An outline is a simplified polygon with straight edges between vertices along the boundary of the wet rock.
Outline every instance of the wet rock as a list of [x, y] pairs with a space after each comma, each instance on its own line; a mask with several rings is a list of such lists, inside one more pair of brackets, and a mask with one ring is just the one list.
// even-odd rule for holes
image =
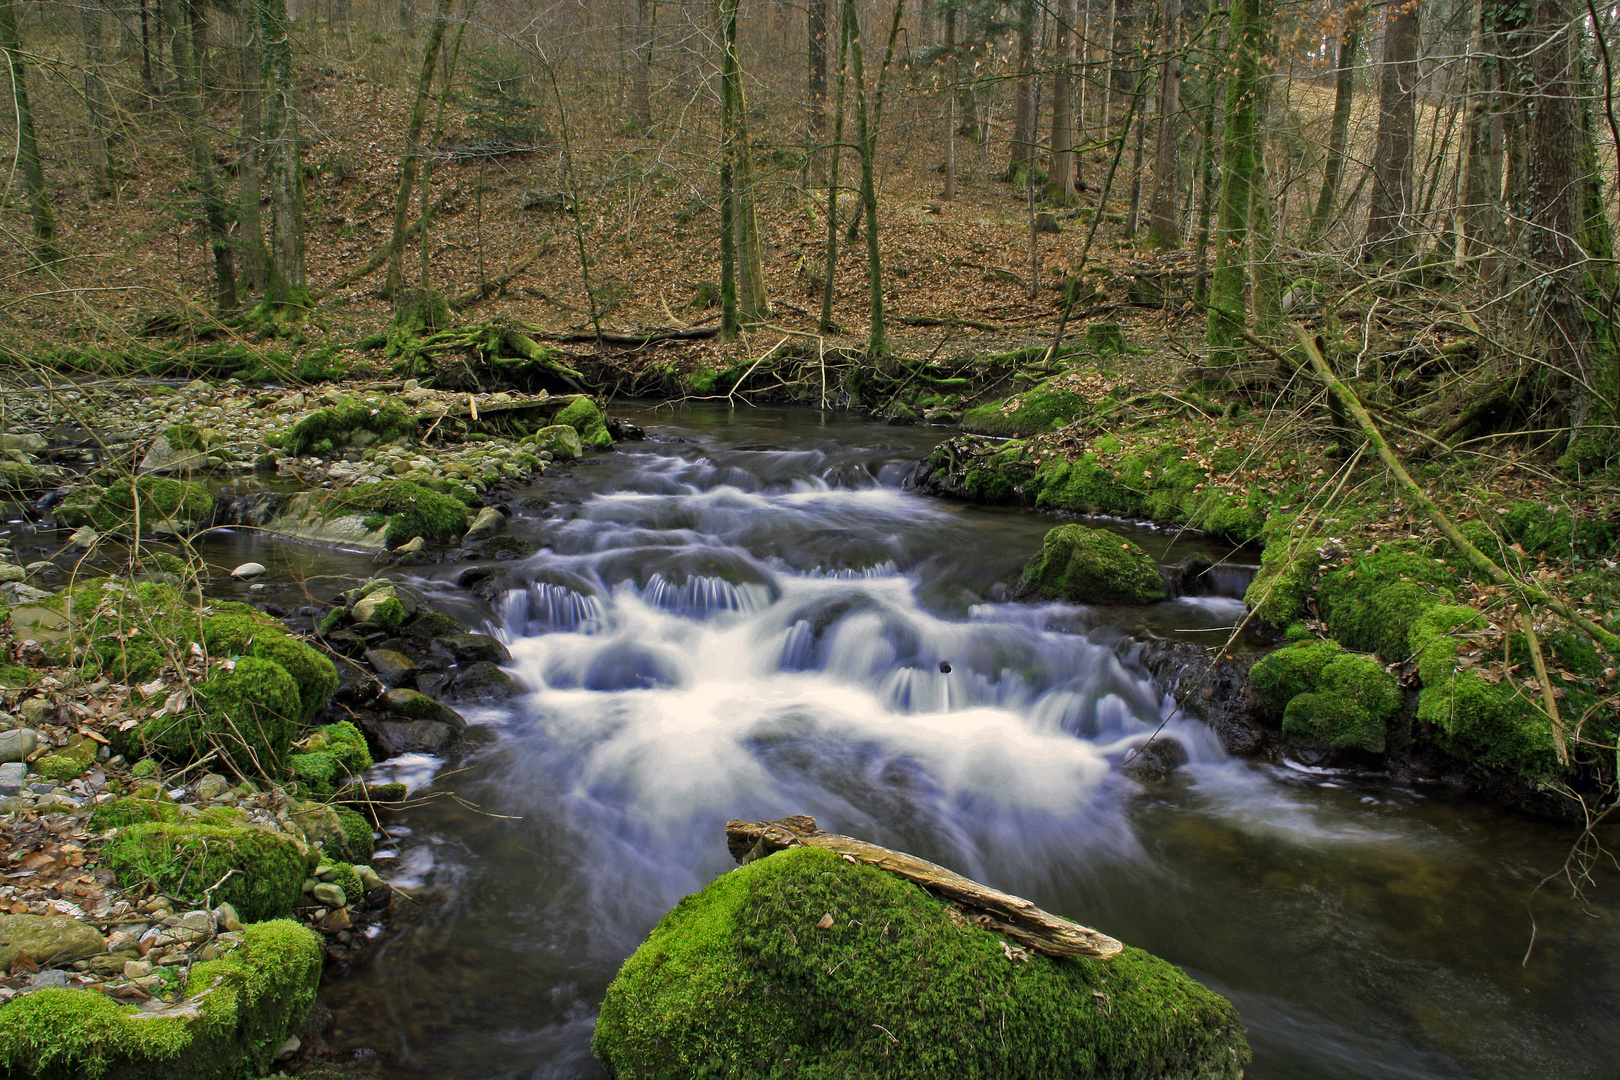
[[488, 539], [506, 527], [506, 516], [494, 507], [484, 507], [478, 514], [464, 536], [463, 542], [469, 544]]
[[145, 473], [167, 473], [195, 471], [205, 466], [206, 457], [201, 451], [175, 446], [166, 435], [158, 438], [140, 463], [139, 471]]
[[365, 650], [364, 658], [372, 667], [383, 684], [389, 686], [399, 686], [410, 682], [415, 679], [419, 668], [411, 658], [401, 652], [385, 648], [374, 648]]
[[75, 919], [63, 916], [0, 915], [0, 970], [9, 970], [19, 954], [26, 953], [29, 958], [39, 965], [64, 964], [101, 954], [105, 948], [103, 937], [92, 927]]
[[512, 660], [509, 652], [499, 640], [489, 635], [470, 633], [458, 633], [435, 638], [432, 649], [454, 662], [463, 664], [484, 661], [500, 664]]
[[459, 730], [446, 723], [430, 721], [415, 721], [394, 717], [376, 719], [361, 717], [359, 725], [369, 738], [374, 741], [386, 757], [410, 753], [441, 754], [451, 747], [459, 738]]
[[229, 789], [229, 782], [224, 776], [217, 774], [206, 774], [197, 783], [195, 792], [198, 799], [204, 801], [211, 801], [218, 798]]
[[1186, 749], [1174, 738], [1162, 736], [1151, 739], [1136, 749], [1121, 768], [1125, 774], [1143, 783], [1162, 782], [1176, 769], [1188, 763], [1190, 759]]
[[579, 457], [583, 452], [583, 446], [580, 435], [574, 428], [566, 424], [556, 424], [541, 429], [529, 438], [538, 453], [550, 453], [553, 460], [572, 460]]
[[403, 688], [395, 688], [384, 693], [379, 700], [379, 705], [391, 715], [391, 719], [436, 723], [446, 726], [457, 732], [467, 727], [465, 720], [454, 710], [417, 691]]
[[30, 727], [0, 732], [0, 762], [19, 763], [35, 750], [38, 744], [37, 734]]
[[0, 564], [0, 583], [20, 582], [28, 578], [28, 572], [22, 567], [11, 564]]
[[1259, 718], [1260, 703], [1249, 688], [1249, 672], [1261, 655], [1257, 653], [1231, 653], [1192, 643], [1150, 642], [1143, 646], [1138, 657], [1164, 692], [1172, 696], [1187, 713], [1206, 722], [1215, 730], [1227, 752], [1236, 756], [1251, 756], [1261, 753], [1268, 743], [1267, 729]]
[[321, 882], [312, 889], [312, 896], [319, 902], [329, 907], [340, 908], [346, 906], [347, 898], [341, 886], [333, 883]]
[[524, 691], [522, 686], [496, 664], [488, 661], [478, 661], [463, 668], [456, 675], [451, 688], [451, 697], [456, 701], [480, 704], [493, 704], [521, 695]]
[[1064, 524], [1047, 532], [1041, 551], [1028, 562], [1019, 585], [1020, 596], [1041, 596], [1077, 603], [1149, 603], [1165, 599], [1165, 584], [1157, 566], [1142, 548], [1117, 534], [1076, 524]]

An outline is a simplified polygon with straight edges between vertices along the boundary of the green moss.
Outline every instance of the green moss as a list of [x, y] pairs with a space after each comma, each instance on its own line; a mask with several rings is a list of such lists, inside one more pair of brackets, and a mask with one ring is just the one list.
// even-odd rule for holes
[[1062, 460], [1038, 469], [1028, 488], [1034, 494], [1037, 507], [1127, 517], [1142, 516], [1145, 512], [1145, 504], [1140, 494], [1126, 487], [1113, 472], [1106, 468], [1095, 453], [1087, 453], [1077, 461]]
[[354, 485], [332, 493], [322, 506], [334, 513], [370, 513], [387, 517], [386, 543], [396, 546], [418, 536], [429, 542], [459, 538], [466, 530], [468, 511], [466, 505], [459, 500], [408, 481], [395, 480]]
[[1319, 611], [1335, 637], [1349, 648], [1362, 651], [1374, 651], [1390, 662], [1404, 662], [1413, 652], [1409, 637], [1411, 625], [1427, 610], [1452, 598], [1457, 576], [1450, 566], [1413, 543], [1387, 544], [1375, 552], [1363, 554], [1321, 575], [1317, 591]]
[[355, 402], [335, 406], [310, 413], [293, 426], [282, 438], [282, 445], [293, 455], [316, 453], [327, 454], [337, 447], [349, 444], [359, 432], [369, 433], [373, 441], [385, 442], [416, 435], [417, 421], [399, 405], [390, 403], [376, 409], [362, 403]]
[[1410, 633], [1422, 685], [1417, 718], [1434, 726], [1441, 744], [1478, 762], [1536, 778], [1550, 777], [1559, 771], [1551, 721], [1537, 709], [1527, 693], [1515, 686], [1510, 677], [1495, 683], [1457, 664], [1459, 644], [1456, 634], [1484, 626], [1487, 618], [1475, 608], [1442, 604], [1431, 609], [1417, 620]]
[[357, 812], [347, 807], [341, 806], [335, 808], [346, 838], [345, 849], [345, 857], [357, 863], [369, 864], [375, 852], [375, 841], [371, 824], [367, 819]]
[[1283, 716], [1283, 730], [1288, 734], [1319, 744], [1335, 747], [1353, 747], [1376, 753], [1383, 753], [1388, 722], [1398, 713], [1404, 697], [1394, 678], [1375, 659], [1355, 654], [1344, 654], [1332, 660], [1321, 669], [1310, 690], [1294, 697], [1287, 703]]
[[288, 764], [295, 778], [302, 782], [308, 791], [327, 795], [353, 778], [361, 776], [372, 767], [373, 761], [362, 734], [351, 722], [343, 721], [319, 728], [302, 742], [302, 752], [289, 756]]
[[60, 783], [65, 783], [83, 774], [90, 762], [80, 757], [61, 754], [51, 754], [36, 760], [33, 766], [33, 771], [47, 779]]
[[146, 582], [133, 586], [103, 578], [76, 588], [64, 603], [72, 620], [82, 663], [89, 669], [101, 671], [120, 682], [132, 684], [150, 680], [172, 656], [182, 658], [190, 643], [199, 639], [198, 613], [173, 585]]
[[612, 438], [606, 427], [605, 418], [593, 400], [586, 395], [578, 395], [554, 417], [553, 423], [570, 426], [576, 430], [584, 447], [604, 448], [612, 445]]
[[1515, 503], [1502, 518], [1502, 526], [1508, 538], [1519, 543], [1529, 554], [1545, 554], [1556, 557], [1584, 559], [1613, 556], [1620, 545], [1620, 522], [1587, 517], [1577, 517], [1563, 506], [1550, 506], [1534, 501]]
[[967, 472], [962, 483], [963, 491], [970, 497], [979, 502], [992, 505], [1009, 503], [1017, 500], [1017, 492], [1013, 483], [1001, 473], [987, 469], [978, 469]]
[[1072, 524], [1055, 527], [1046, 534], [1041, 551], [1026, 564], [1020, 588], [1058, 599], [1082, 603], [1146, 603], [1165, 599], [1165, 592], [1158, 566], [1139, 546], [1113, 533]]
[[150, 798], [124, 797], [97, 807], [91, 817], [91, 824], [96, 830], [103, 831], [122, 828], [140, 823], [178, 820], [178, 807], [173, 803]]
[[1056, 388], [1049, 384], [1043, 384], [1031, 390], [1003, 401], [967, 410], [962, 416], [962, 428], [967, 431], [994, 436], [1031, 436], [1056, 430], [1089, 413], [1091, 408], [1084, 398], [1069, 390]]
[[15, 689], [31, 686], [39, 678], [39, 674], [31, 669], [15, 665], [5, 664], [0, 664], [0, 686]]
[[296, 682], [279, 664], [253, 657], [236, 659], [233, 669], [218, 668], [193, 689], [197, 708], [175, 716], [155, 717], [144, 722], [140, 729], [143, 742], [175, 761], [188, 762], [218, 748], [243, 775], [275, 775], [281, 767], [302, 707]]
[[231, 656], [249, 655], [278, 664], [291, 676], [298, 688], [300, 707], [296, 718], [299, 723], [308, 723], [325, 705], [339, 684], [336, 668], [330, 659], [306, 643], [290, 637], [280, 623], [256, 612], [251, 614], [225, 612], [205, 618], [202, 625], [202, 641], [210, 653]]
[[1250, 684], [1266, 712], [1274, 717], [1281, 717], [1288, 705], [1296, 696], [1314, 691], [1318, 687], [1321, 674], [1326, 666], [1342, 656], [1343, 649], [1335, 640], [1306, 642], [1281, 648], [1267, 655], [1255, 664], [1250, 673]]
[[1262, 532], [1264, 546], [1261, 556], [1261, 568], [1245, 592], [1245, 602], [1258, 616], [1276, 627], [1288, 626], [1307, 617], [1307, 604], [1320, 567], [1319, 540], [1292, 532], [1296, 515], [1279, 515], [1269, 521]]
[[327, 867], [320, 868], [320, 878], [337, 885], [343, 890], [347, 905], [360, 902], [364, 893], [363, 884], [353, 865], [347, 862], [339, 862]]
[[[941, 901], [899, 877], [814, 848], [783, 851], [724, 875], [667, 914], [607, 989], [593, 1044], [612, 1074], [622, 1078], [793, 1077], [809, 1080], [865, 1076], [1006, 1080], [1063, 1077], [1236, 1080], [1250, 1055], [1232, 1006], [1171, 965], [1133, 948], [1110, 961], [1033, 956], [1025, 962], [1008, 959], [1000, 935], [952, 919]], [[824, 913], [835, 920], [829, 931], [816, 928]]]
[[0, 1063], [8, 1076], [29, 1080], [241, 1080], [265, 1074], [287, 1038], [298, 1030], [312, 1005], [320, 978], [323, 951], [318, 936], [289, 920], [246, 926], [243, 944], [220, 959], [193, 966], [187, 984], [187, 994], [197, 995], [197, 1014], [151, 1015], [92, 990], [47, 989], [19, 998], [0, 1009]]
[[131, 482], [118, 482], [104, 491], [89, 511], [89, 521], [98, 531], [125, 536], [134, 530], [138, 511], [140, 531], [147, 534], [157, 531], [193, 531], [208, 522], [214, 511], [214, 499], [203, 484], [147, 475], [136, 478]]
[[306, 870], [305, 858], [295, 843], [283, 836], [258, 828], [182, 824], [163, 821], [132, 825], [122, 829], [104, 849], [103, 859], [127, 888], [150, 882], [169, 895], [187, 904], [202, 905], [205, 891], [224, 879], [211, 896], [212, 904], [231, 902], [246, 923], [287, 915], [299, 899]]

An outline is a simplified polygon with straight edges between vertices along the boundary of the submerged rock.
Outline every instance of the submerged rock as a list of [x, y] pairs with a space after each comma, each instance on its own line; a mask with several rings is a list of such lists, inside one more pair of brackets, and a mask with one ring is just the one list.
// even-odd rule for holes
[[1155, 562], [1137, 545], [1113, 533], [1069, 523], [1048, 531], [1041, 550], [1026, 566], [1020, 584], [1020, 593], [1079, 603], [1150, 603], [1166, 599], [1164, 581]]
[[1156, 737], [1138, 747], [1121, 768], [1124, 773], [1140, 782], [1149, 783], [1163, 781], [1176, 769], [1188, 763], [1190, 759], [1186, 749], [1176, 739], [1168, 737]]
[[1232, 1005], [1170, 964], [1131, 947], [1113, 959], [1056, 958], [1018, 948], [912, 884], [883, 870], [848, 862], [832, 852], [804, 847], [771, 854], [724, 875], [668, 913], [609, 986], [595, 1032], [594, 1050], [616, 1077], [766, 1076], [901, 1078], [950, 1076], [959, 1080], [1067, 1077], [1197, 1080], [1237, 1080], [1251, 1055]]

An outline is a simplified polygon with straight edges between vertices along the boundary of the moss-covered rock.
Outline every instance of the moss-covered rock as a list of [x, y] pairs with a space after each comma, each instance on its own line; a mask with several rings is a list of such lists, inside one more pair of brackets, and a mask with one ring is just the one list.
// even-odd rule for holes
[[390, 546], [396, 546], [418, 536], [429, 542], [459, 539], [465, 532], [469, 514], [467, 506], [459, 500], [409, 481], [398, 480], [359, 484], [324, 495], [316, 509], [320, 512], [332, 516], [356, 515], [385, 517], [384, 540]]
[[567, 425], [576, 431], [584, 447], [603, 449], [612, 445], [612, 436], [607, 430], [605, 418], [593, 400], [585, 395], [578, 395], [554, 417], [554, 424]]
[[280, 664], [254, 657], [241, 657], [231, 665], [219, 667], [193, 688], [195, 708], [173, 715], [149, 718], [138, 729], [144, 746], [176, 761], [190, 761], [217, 748], [244, 775], [277, 775], [287, 755], [291, 738], [302, 710], [297, 683]]
[[571, 426], [561, 423], [541, 428], [527, 440], [533, 444], [536, 453], [550, 451], [554, 460], [565, 461], [579, 457], [583, 451], [583, 444], [579, 433]]
[[88, 512], [89, 523], [102, 533], [121, 535], [194, 532], [208, 523], [214, 513], [214, 498], [203, 484], [146, 475], [114, 484], [103, 492]]
[[178, 820], [179, 812], [176, 804], [156, 798], [128, 796], [98, 806], [93, 812], [91, 818], [92, 827], [98, 830], [105, 831], [143, 823]]
[[294, 776], [308, 792], [328, 794], [361, 776], [372, 767], [373, 761], [362, 733], [348, 720], [318, 728], [300, 744], [300, 752], [289, 755], [288, 764]]
[[1076, 392], [1044, 382], [1035, 388], [1002, 401], [967, 410], [962, 417], [962, 427], [967, 431], [994, 436], [1023, 437], [1046, 433], [1065, 426], [1089, 411], [1088, 402]]
[[336, 668], [330, 659], [305, 642], [292, 638], [278, 622], [257, 612], [224, 611], [204, 619], [202, 626], [203, 643], [210, 653], [235, 657], [250, 656], [278, 664], [292, 677], [298, 688], [300, 705], [296, 720], [307, 724], [325, 705], [339, 684]]
[[313, 1003], [321, 974], [322, 950], [318, 936], [290, 920], [246, 926], [243, 944], [219, 959], [192, 966], [186, 985], [188, 1000], [179, 1007], [154, 1012], [119, 1003], [93, 990], [46, 989], [21, 997], [0, 1008], [0, 1068], [19, 1080], [245, 1080], [265, 1074], [289, 1036], [298, 1030]]
[[[844, 861], [830, 852], [803, 847], [773, 854], [724, 875], [666, 915], [609, 986], [596, 1029], [593, 1048], [619, 1078], [757, 1077], [1006, 1080], [1064, 1077], [1200, 1080], [1237, 1080], [1250, 1054], [1232, 1005], [1166, 962], [1130, 947], [1112, 961], [1009, 957], [1000, 935], [966, 922], [918, 886], [876, 868]], [[834, 922], [828, 930], [817, 927], [825, 914]]]
[[1322, 669], [1343, 655], [1342, 645], [1330, 640], [1303, 642], [1276, 650], [1259, 660], [1250, 671], [1250, 684], [1267, 715], [1274, 719], [1280, 719], [1288, 704], [1298, 695], [1314, 691], [1318, 686]]
[[1373, 658], [1356, 654], [1343, 654], [1323, 666], [1309, 691], [1295, 696], [1288, 702], [1283, 715], [1283, 730], [1288, 734], [1315, 744], [1338, 748], [1350, 747], [1377, 753], [1384, 752], [1388, 722], [1399, 712], [1404, 696], [1395, 679]]
[[104, 860], [127, 888], [150, 882], [169, 895], [189, 904], [203, 904], [205, 892], [219, 882], [211, 897], [212, 905], [231, 902], [245, 922], [286, 916], [298, 900], [307, 867], [305, 857], [292, 839], [263, 829], [217, 825], [197, 825], [160, 821], [122, 827], [103, 851]]
[[1384, 544], [1376, 550], [1362, 553], [1321, 574], [1317, 587], [1318, 609], [1335, 638], [1351, 649], [1376, 652], [1388, 662], [1403, 662], [1413, 654], [1408, 632], [1417, 618], [1434, 606], [1451, 601], [1458, 577], [1448, 562], [1414, 542]]
[[1166, 594], [1158, 567], [1142, 548], [1116, 534], [1069, 523], [1048, 531], [1041, 550], [1026, 566], [1020, 584], [1021, 591], [1078, 603], [1145, 603], [1163, 600]]
[[341, 404], [309, 413], [281, 437], [284, 447], [294, 455], [328, 455], [341, 447], [391, 441], [415, 436], [418, 422], [399, 405], [391, 403], [376, 407], [358, 401]]

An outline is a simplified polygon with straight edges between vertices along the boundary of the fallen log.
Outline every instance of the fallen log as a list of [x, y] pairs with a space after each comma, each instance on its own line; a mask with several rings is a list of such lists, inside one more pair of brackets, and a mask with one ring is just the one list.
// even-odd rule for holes
[[1042, 910], [1028, 900], [989, 887], [915, 856], [819, 829], [813, 817], [796, 815], [775, 821], [751, 823], [733, 819], [726, 824], [728, 849], [740, 865], [798, 845], [828, 849], [850, 860], [883, 869], [917, 883], [959, 908], [971, 921], [990, 927], [1033, 949], [1054, 956], [1086, 956], [1108, 960], [1123, 951], [1121, 942]]

